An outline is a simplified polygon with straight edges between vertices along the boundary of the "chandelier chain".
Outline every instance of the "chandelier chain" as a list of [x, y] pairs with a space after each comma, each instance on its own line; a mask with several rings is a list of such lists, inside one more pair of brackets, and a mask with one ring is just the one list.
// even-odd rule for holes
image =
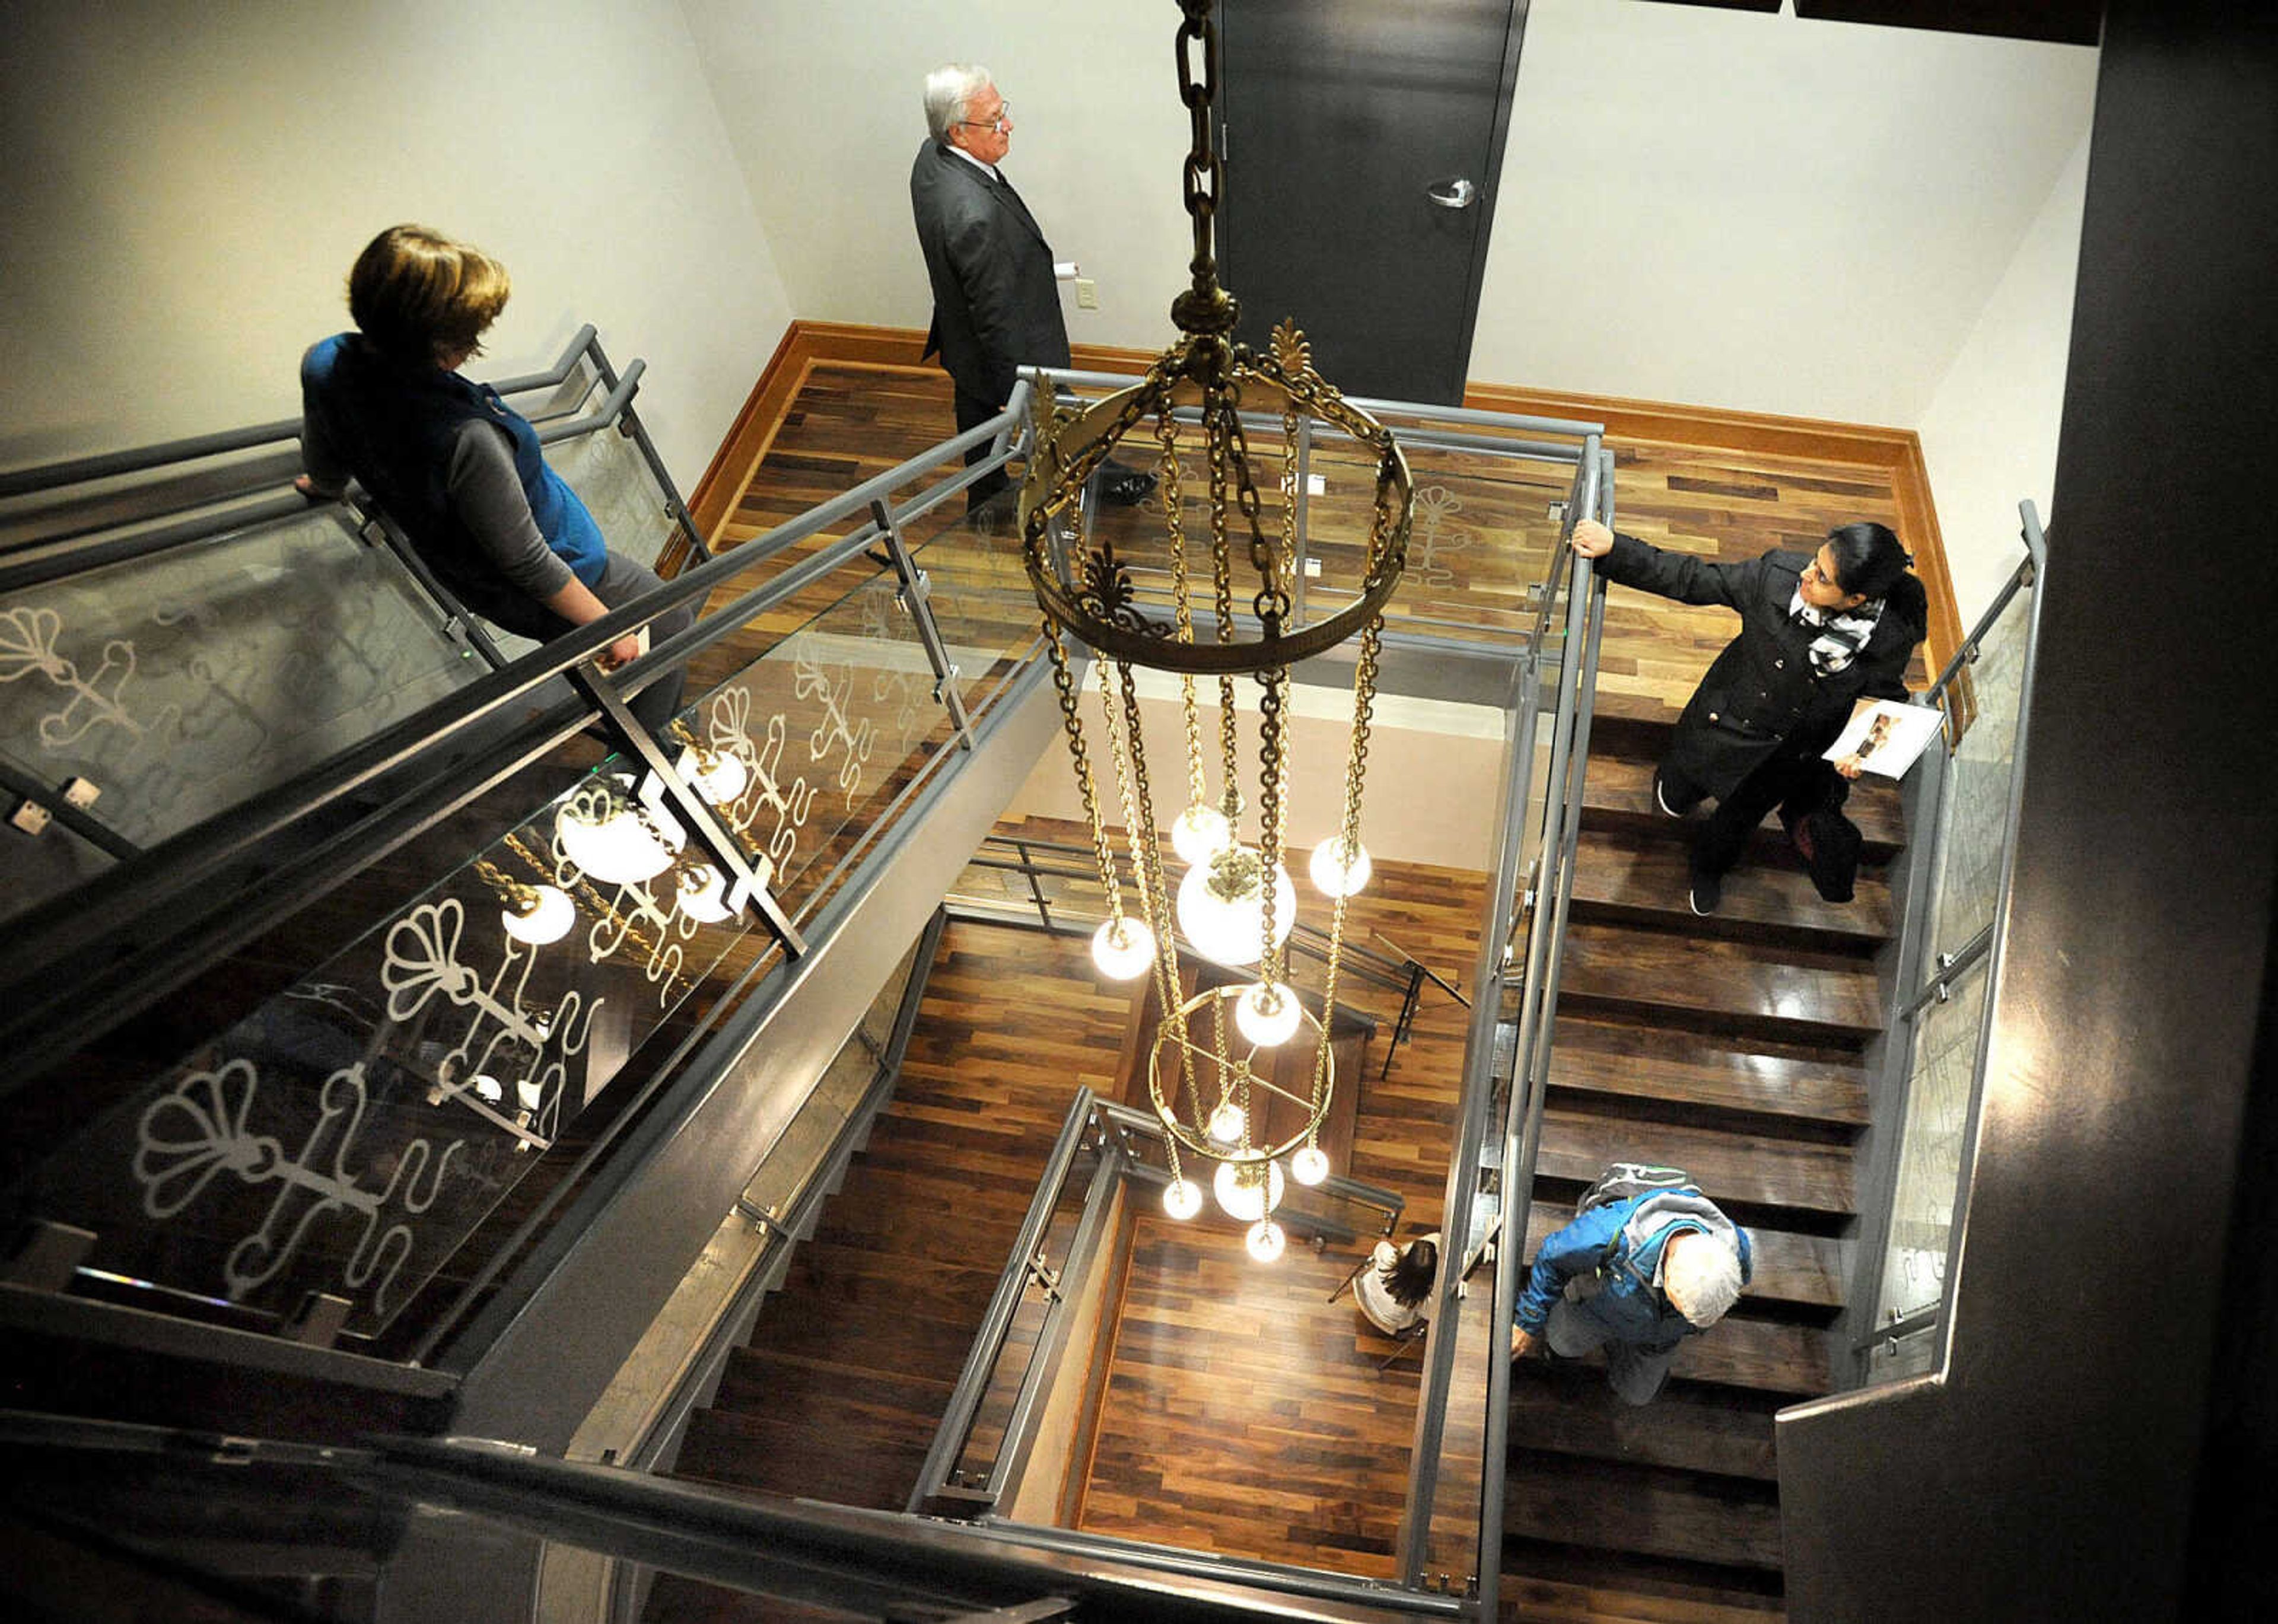
[[1199, 294], [1216, 289], [1216, 272], [1212, 240], [1212, 220], [1223, 182], [1223, 167], [1213, 144], [1211, 117], [1218, 70], [1218, 44], [1211, 0], [1181, 0], [1183, 19], [1175, 44], [1180, 95], [1190, 116], [1190, 147], [1182, 171], [1182, 199], [1192, 225], [1194, 254], [1191, 264], [1195, 291]]
[[[1373, 619], [1362, 634], [1355, 681], [1355, 706], [1346, 777], [1346, 795], [1338, 858], [1349, 865], [1359, 849], [1358, 835], [1361, 812], [1361, 787], [1364, 783], [1381, 640], [1382, 617]], [[1334, 1003], [1349, 894], [1342, 887], [1333, 903], [1329, 951], [1325, 973], [1324, 1040], [1314, 1067], [1314, 1097], [1317, 1106], [1326, 1080], [1329, 1034], [1333, 1029]]]
[[1094, 779], [1082, 734], [1073, 680], [1055, 622], [1048, 616], [1043, 619], [1043, 629], [1079, 789], [1112, 920], [1119, 923], [1124, 919], [1119, 881], [1097, 802]]
[[[1177, 426], [1167, 394], [1163, 400], [1157, 414], [1156, 432], [1160, 446], [1159, 478], [1171, 556], [1177, 641], [1190, 644], [1194, 642], [1191, 591], [1182, 521], [1181, 467], [1177, 450]], [[1181, 711], [1185, 734], [1189, 806], [1205, 805], [1206, 791], [1195, 678], [1191, 673], [1181, 673]]]
[[[1127, 832], [1135, 866], [1146, 865], [1150, 881], [1142, 886], [1142, 900], [1153, 910], [1150, 923], [1155, 935], [1154, 971], [1163, 1023], [1173, 1021], [1179, 1007], [1176, 939], [1156, 827], [1150, 782], [1143, 748], [1130, 751], [1133, 807], [1127, 813]], [[1127, 727], [1135, 740], [1141, 720], [1135, 681], [1128, 662], [1118, 662]], [[1174, 1101], [1183, 1085], [1196, 1109], [1199, 1110], [1199, 1088], [1184, 1044], [1180, 1045], [1180, 1075], [1172, 1090]], [[1163, 1109], [1159, 1094], [1155, 1101], [1159, 1110]]]
[[[1159, 1003], [1166, 1012], [1178, 1003], [1171, 975], [1176, 955], [1162, 951], [1161, 943], [1173, 939], [1158, 842], [1154, 840], [1150, 789], [1146, 785], [1144, 750], [1138, 745], [1141, 721], [1135, 682], [1128, 662], [1118, 660], [1100, 663], [1102, 713], [1108, 749], [1113, 760], [1141, 911], [1158, 945], [1150, 960]], [[1119, 719], [1118, 697], [1109, 691], [1106, 672], [1112, 662], [1120, 678], [1121, 712]], [[1180, 1057], [1181, 1079], [1190, 1071], [1183, 1048]]]
[[1260, 675], [1261, 835], [1260, 851], [1261, 930], [1260, 980], [1269, 990], [1282, 979], [1282, 951], [1276, 930], [1278, 890], [1276, 876], [1283, 844], [1285, 741], [1283, 713], [1288, 677], [1285, 667]]
[[[1206, 411], [1204, 416], [1212, 577], [1219, 642], [1234, 641], [1230, 548], [1227, 530], [1227, 453], [1222, 419]], [[1237, 831], [1241, 804], [1235, 683], [1231, 674], [1219, 677], [1220, 741], [1223, 774], [1223, 811], [1232, 835]]]

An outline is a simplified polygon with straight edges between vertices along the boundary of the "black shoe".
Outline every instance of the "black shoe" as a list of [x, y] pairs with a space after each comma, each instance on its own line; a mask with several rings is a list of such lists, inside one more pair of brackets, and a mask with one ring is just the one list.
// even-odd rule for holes
[[1109, 505], [1123, 507], [1134, 506], [1143, 500], [1155, 490], [1157, 482], [1153, 475], [1139, 470], [1127, 470], [1105, 473], [1100, 477], [1099, 491], [1101, 500]]
[[1708, 873], [1696, 868], [1692, 872], [1688, 897], [1690, 910], [1695, 916], [1708, 917], [1716, 913], [1721, 901], [1722, 875]]

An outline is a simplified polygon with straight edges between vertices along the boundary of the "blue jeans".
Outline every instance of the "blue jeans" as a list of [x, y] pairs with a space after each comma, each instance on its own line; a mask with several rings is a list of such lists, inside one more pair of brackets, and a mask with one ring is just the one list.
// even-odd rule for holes
[[1609, 1385], [1623, 1400], [1636, 1407], [1650, 1403], [1659, 1393], [1667, 1378], [1676, 1349], [1647, 1353], [1621, 1339], [1616, 1330], [1596, 1315], [1588, 1301], [1579, 1303], [1562, 1298], [1553, 1304], [1545, 1326], [1545, 1338], [1553, 1353], [1573, 1359], [1601, 1347], [1605, 1351]]

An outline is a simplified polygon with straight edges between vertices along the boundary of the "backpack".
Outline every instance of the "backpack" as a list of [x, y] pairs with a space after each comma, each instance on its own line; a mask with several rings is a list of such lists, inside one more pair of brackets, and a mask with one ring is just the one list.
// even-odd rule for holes
[[1584, 1192], [1576, 1208], [1577, 1216], [1602, 1206], [1656, 1192], [1697, 1187], [1690, 1175], [1678, 1167], [1640, 1163], [1617, 1162], [1609, 1163], [1597, 1179]]

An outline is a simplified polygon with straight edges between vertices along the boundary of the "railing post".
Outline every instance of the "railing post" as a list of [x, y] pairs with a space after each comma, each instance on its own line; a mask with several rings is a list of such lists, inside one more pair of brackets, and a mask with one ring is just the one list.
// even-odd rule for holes
[[912, 618], [935, 679], [933, 696], [948, 711], [960, 749], [973, 749], [971, 726], [959, 683], [959, 669], [952, 663], [929, 606], [929, 586], [927, 573], [918, 567], [885, 500], [872, 500], [868, 508], [886, 551], [886, 560], [899, 581], [899, 601]]

